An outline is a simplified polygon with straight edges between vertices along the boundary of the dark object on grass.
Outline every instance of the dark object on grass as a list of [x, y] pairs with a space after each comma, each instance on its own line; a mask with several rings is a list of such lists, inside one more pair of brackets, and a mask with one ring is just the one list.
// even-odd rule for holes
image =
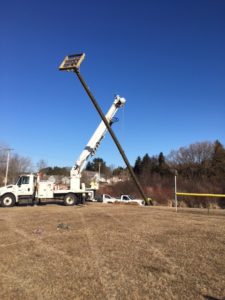
[[63, 229], [64, 230], [68, 230], [69, 229], [69, 225], [68, 224], [60, 223], [59, 225], [58, 223], [57, 230]]

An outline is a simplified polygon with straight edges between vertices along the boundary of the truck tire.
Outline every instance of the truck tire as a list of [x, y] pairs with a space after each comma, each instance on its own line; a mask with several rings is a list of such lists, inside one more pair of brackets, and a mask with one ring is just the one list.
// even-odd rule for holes
[[70, 193], [66, 195], [65, 194], [64, 200], [64, 204], [67, 206], [72, 206], [76, 204], [77, 202], [77, 198], [75, 194], [71, 193]]
[[13, 207], [15, 205], [16, 201], [15, 196], [12, 194], [4, 194], [6, 195], [2, 196], [1, 201], [1, 206], [4, 207]]

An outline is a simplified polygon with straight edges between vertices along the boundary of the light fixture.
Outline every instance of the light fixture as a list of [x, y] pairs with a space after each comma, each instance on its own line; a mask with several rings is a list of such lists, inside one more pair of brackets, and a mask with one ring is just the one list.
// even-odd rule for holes
[[73, 71], [79, 69], [81, 63], [84, 59], [85, 58], [85, 54], [84, 53], [80, 53], [80, 54], [69, 55], [65, 57], [62, 63], [60, 64], [59, 69], [59, 70], [64, 71], [64, 70], [69, 71]]

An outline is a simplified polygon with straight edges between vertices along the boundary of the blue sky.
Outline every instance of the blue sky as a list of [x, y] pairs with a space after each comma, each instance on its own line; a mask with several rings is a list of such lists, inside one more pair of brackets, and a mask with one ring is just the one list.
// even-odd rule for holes
[[[108, 0], [58, 1], [10, 0], [0, 2], [0, 31], [1, 37], [0, 52], [0, 107], [1, 111], [0, 128], [0, 142], [9, 145], [20, 155], [30, 157], [34, 163], [42, 159], [46, 160], [49, 165], [71, 166], [77, 158], [99, 123], [100, 119], [91, 102], [73, 73], [59, 72], [58, 67], [64, 57], [69, 54], [85, 52], [87, 56], [81, 67], [81, 72], [104, 112], [111, 106], [115, 93], [127, 98], [126, 106], [118, 115], [120, 122], [114, 125], [114, 130], [132, 165], [139, 154], [157, 155], [162, 151], [166, 156], [172, 150], [195, 142], [220, 140], [225, 145], [225, 1], [221, 0], [170, 1], [164, 0]], [[123, 161], [108, 134], [103, 141], [96, 155], [103, 158], [108, 164], [123, 165]]]

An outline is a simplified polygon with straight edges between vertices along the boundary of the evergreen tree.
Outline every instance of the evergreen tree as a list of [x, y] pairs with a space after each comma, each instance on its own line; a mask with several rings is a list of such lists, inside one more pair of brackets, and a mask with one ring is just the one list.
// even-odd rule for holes
[[86, 166], [86, 170], [89, 171], [94, 171], [93, 168], [93, 166], [91, 162], [89, 161]]
[[151, 160], [148, 154], [146, 153], [143, 158], [142, 160], [141, 167], [141, 172], [144, 177], [148, 177], [148, 176], [151, 172]]
[[69, 176], [70, 170], [70, 169], [66, 167], [62, 167], [54, 166], [54, 168], [50, 167], [47, 167], [40, 170], [40, 172], [45, 174], [49, 176], [54, 175], [56, 175]]
[[162, 152], [160, 152], [158, 159], [159, 167], [162, 168], [165, 164], [165, 158]]
[[114, 169], [113, 172], [113, 176], [117, 176], [121, 175], [121, 172], [122, 174], [125, 169], [122, 167], [118, 167]]
[[142, 161], [140, 156], [138, 156], [135, 162], [134, 169], [133, 167], [134, 173], [138, 176], [142, 175], [141, 174], [142, 168]]
[[87, 170], [92, 171], [99, 172], [100, 169], [100, 173], [107, 177], [110, 175], [111, 171], [109, 167], [107, 166], [105, 161], [101, 158], [94, 158], [92, 162], [88, 162], [86, 169]]
[[166, 162], [165, 158], [162, 152], [161, 151], [158, 157], [158, 172], [161, 176], [165, 176], [170, 174], [170, 169]]
[[214, 144], [214, 150], [212, 158], [212, 167], [213, 175], [217, 177], [223, 178], [224, 181], [225, 173], [225, 150], [222, 144], [221, 144], [217, 139]]

